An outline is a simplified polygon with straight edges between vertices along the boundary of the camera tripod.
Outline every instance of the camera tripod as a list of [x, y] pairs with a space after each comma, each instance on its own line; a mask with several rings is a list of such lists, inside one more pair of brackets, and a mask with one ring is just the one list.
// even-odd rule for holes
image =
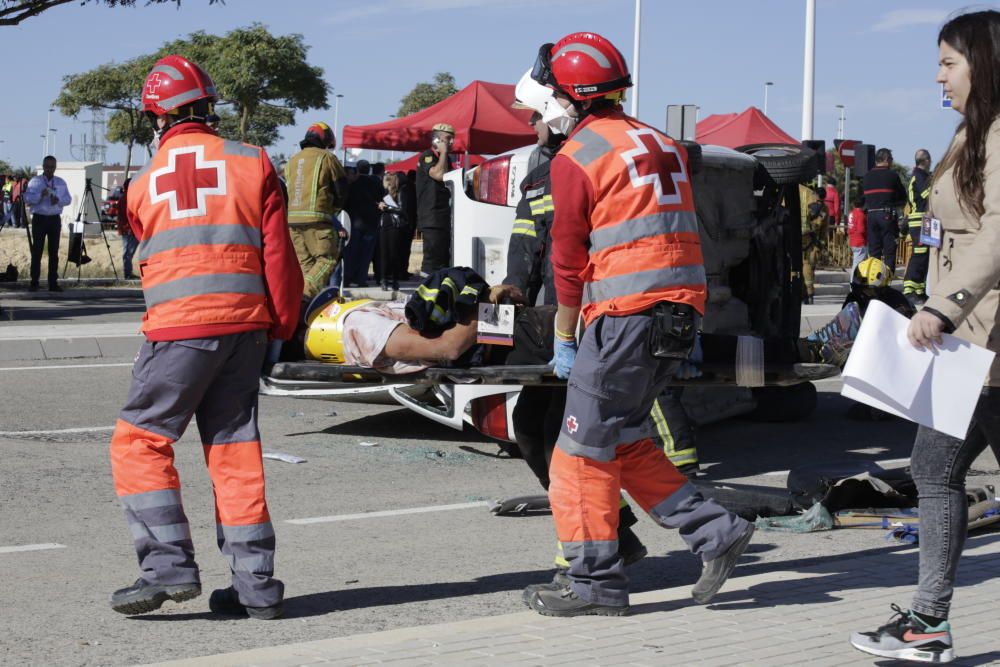
[[[70, 232], [68, 253], [62, 276], [64, 279], [71, 259], [78, 266], [77, 282], [81, 280], [82, 265], [90, 261], [84, 241], [84, 233], [85, 225], [90, 223], [86, 219], [86, 212], [88, 203], [93, 204], [94, 210], [97, 214], [98, 218], [97, 224], [100, 225], [101, 234], [107, 249], [115, 280], [118, 280], [117, 270], [114, 262], [113, 255], [103, 224], [100, 219], [100, 209], [93, 188], [92, 179], [86, 178], [84, 192], [73, 227]], [[79, 234], [74, 231], [80, 229]], [[77, 259], [73, 259], [75, 253]], [[74, 238], [75, 234], [78, 238]]]

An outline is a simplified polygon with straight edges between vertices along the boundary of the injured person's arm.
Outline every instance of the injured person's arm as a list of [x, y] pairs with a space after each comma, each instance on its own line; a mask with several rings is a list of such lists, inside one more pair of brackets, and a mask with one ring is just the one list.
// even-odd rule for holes
[[394, 329], [386, 342], [383, 352], [383, 356], [400, 361], [421, 362], [427, 361], [436, 362], [452, 362], [458, 359], [476, 343], [477, 319], [471, 319], [459, 323], [435, 335], [428, 335], [418, 332], [403, 322]]

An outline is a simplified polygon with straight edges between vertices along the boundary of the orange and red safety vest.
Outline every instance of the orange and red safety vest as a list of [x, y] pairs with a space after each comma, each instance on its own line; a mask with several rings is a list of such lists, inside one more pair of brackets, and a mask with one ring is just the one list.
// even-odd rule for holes
[[[685, 149], [664, 134], [619, 112], [592, 118], [573, 133], [559, 152], [580, 168], [589, 182], [594, 201], [590, 215], [589, 260], [581, 276], [584, 282], [581, 314], [588, 323], [603, 314], [626, 315], [642, 311], [663, 300], [688, 304], [703, 314], [707, 292], [706, 279]], [[557, 215], [560, 209], [559, 192], [554, 192]]]
[[142, 224], [142, 239], [138, 249], [139, 266], [147, 310], [142, 326], [144, 333], [164, 329], [234, 325], [240, 330], [268, 329], [273, 321], [267, 302], [262, 252], [264, 160], [263, 151], [256, 147], [223, 139], [209, 132], [178, 132], [165, 141], [148, 165], [130, 184], [127, 200], [129, 216]]

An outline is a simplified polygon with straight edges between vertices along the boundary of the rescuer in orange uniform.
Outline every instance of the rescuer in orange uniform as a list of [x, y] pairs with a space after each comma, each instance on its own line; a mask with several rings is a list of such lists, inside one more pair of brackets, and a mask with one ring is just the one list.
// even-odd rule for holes
[[173, 464], [172, 444], [181, 437], [193, 416], [196, 420], [215, 494], [218, 543], [232, 570], [232, 587], [214, 591], [209, 601], [212, 612], [269, 619], [282, 614], [283, 583], [273, 577], [275, 538], [267, 508], [257, 412], [258, 379], [269, 337], [286, 340], [294, 331], [304, 284], [289, 234], [282, 193], [274, 169], [262, 148], [222, 139], [205, 124], [217, 97], [211, 78], [195, 64], [174, 54], [158, 61], [145, 81], [141, 101], [160, 138], [158, 152], [130, 184], [127, 201], [128, 221], [140, 243], [137, 255], [147, 310], [141, 327], [146, 337], [135, 363], [131, 388], [111, 441], [111, 462], [116, 491], [124, 507], [143, 574], [132, 586], [116, 591], [110, 600], [113, 610], [130, 615], [155, 611], [168, 599], [178, 602], [198, 596], [202, 590], [189, 525], [182, 506], [179, 479]]
[[[702, 495], [653, 444], [654, 427], [648, 416], [654, 400], [692, 350], [707, 291], [698, 227], [684, 149], [657, 130], [622, 113], [619, 102], [632, 81], [623, 57], [609, 41], [594, 33], [575, 33], [541, 48], [531, 76], [555, 90], [555, 100], [543, 116], [550, 127], [569, 136], [550, 165], [554, 215], [551, 253], [558, 304], [554, 361], [556, 374], [568, 380], [568, 397], [562, 427], [551, 462], [549, 494], [559, 540], [569, 563], [567, 587], [534, 586], [525, 591], [530, 607], [545, 615], [623, 615], [628, 609], [627, 580], [618, 547], [619, 494], [622, 487], [662, 526], [678, 529], [690, 548], [703, 558], [704, 570], [691, 595], [705, 604], [721, 587], [752, 537], [753, 526]], [[586, 327], [578, 348], [576, 332], [581, 311]]]

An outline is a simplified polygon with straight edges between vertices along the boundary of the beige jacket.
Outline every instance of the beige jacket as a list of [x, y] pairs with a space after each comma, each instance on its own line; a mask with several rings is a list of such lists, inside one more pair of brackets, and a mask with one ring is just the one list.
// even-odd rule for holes
[[[956, 327], [955, 334], [964, 340], [1000, 353], [1000, 246], [1000, 118], [991, 125], [987, 140], [984, 191], [984, 215], [978, 218], [960, 208], [953, 181], [953, 170], [944, 171], [933, 185], [929, 206], [930, 215], [940, 220], [942, 225], [942, 248], [931, 250], [930, 273], [931, 296], [924, 306], [948, 318]], [[987, 383], [991, 386], [1000, 386], [1000, 354], [990, 369]], [[964, 131], [955, 137], [954, 142], [964, 142]]]

